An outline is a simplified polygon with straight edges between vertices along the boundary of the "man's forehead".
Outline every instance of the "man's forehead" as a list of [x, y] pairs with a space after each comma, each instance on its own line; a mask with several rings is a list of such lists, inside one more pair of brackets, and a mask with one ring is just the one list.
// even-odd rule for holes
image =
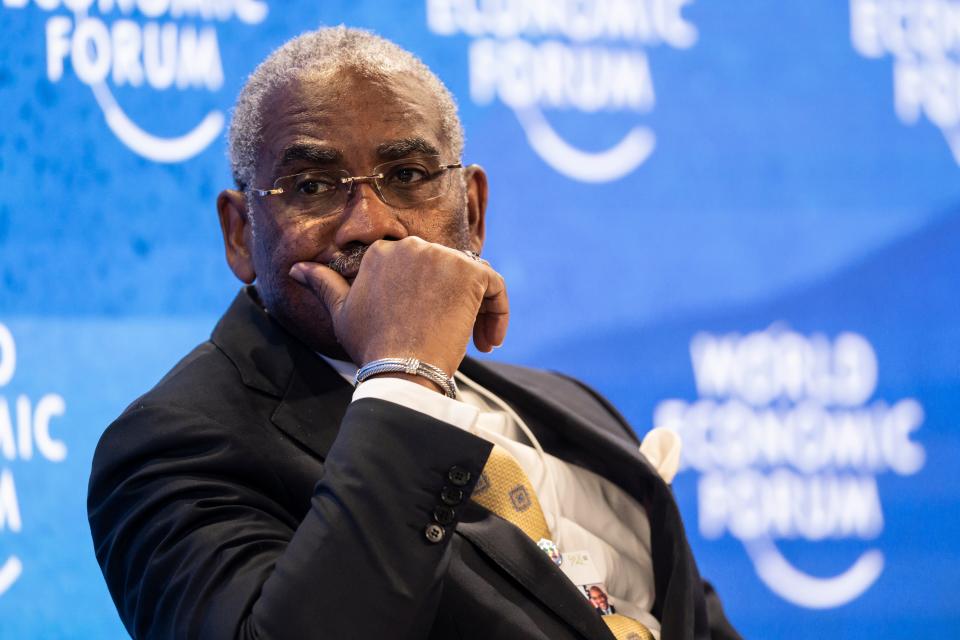
[[308, 75], [294, 79], [274, 91], [264, 108], [263, 143], [262, 151], [270, 157], [270, 165], [277, 167], [296, 161], [312, 161], [318, 164], [340, 163], [346, 160], [356, 160], [358, 155], [373, 159], [391, 160], [412, 155], [433, 155], [442, 153], [450, 147], [450, 140], [445, 140], [440, 123], [438, 100], [421, 83], [409, 81], [401, 77], [373, 79], [354, 74], [340, 75], [332, 74]]
[[369, 120], [407, 122], [415, 126], [417, 119], [426, 119], [432, 123], [439, 119], [441, 108], [439, 99], [422, 80], [403, 75], [383, 76], [370, 76], [352, 71], [308, 72], [293, 77], [275, 88], [266, 101], [264, 116], [280, 111], [295, 113], [317, 121], [341, 124], [345, 119], [359, 122]]

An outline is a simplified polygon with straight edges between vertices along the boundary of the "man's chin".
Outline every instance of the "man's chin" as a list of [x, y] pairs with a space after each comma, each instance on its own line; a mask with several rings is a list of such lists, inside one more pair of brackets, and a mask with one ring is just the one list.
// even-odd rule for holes
[[332, 358], [349, 360], [336, 339], [328, 313], [322, 302], [307, 288], [295, 282], [295, 286], [274, 293], [279, 295], [265, 295], [262, 290], [260, 295], [269, 298], [264, 301], [269, 314], [284, 327], [286, 331], [308, 346], [312, 350]]

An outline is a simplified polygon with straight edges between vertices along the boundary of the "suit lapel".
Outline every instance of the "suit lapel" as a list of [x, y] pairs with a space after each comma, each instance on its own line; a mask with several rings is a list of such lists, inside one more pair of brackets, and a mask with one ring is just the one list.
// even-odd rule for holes
[[351, 400], [353, 388], [321, 358], [270, 318], [256, 300], [256, 292], [248, 286], [238, 294], [230, 308], [215, 328], [211, 340], [236, 366], [244, 383], [253, 388], [280, 399], [271, 419], [277, 428], [319, 458], [324, 459], [337, 434], [340, 422]]
[[700, 578], [686, 538], [679, 512], [670, 490], [635, 445], [625, 437], [614, 436], [615, 429], [600, 428], [586, 421], [571, 403], [571, 397], [559, 398], [557, 390], [544, 386], [542, 374], [535, 379], [523, 370], [515, 368], [503, 369], [503, 373], [469, 358], [461, 367], [465, 374], [509, 403], [533, 431], [547, 452], [611, 480], [628, 493], [646, 509], [651, 531], [651, 547], [655, 584], [655, 600], [652, 612], [661, 621], [663, 638], [692, 639], [707, 635], [706, 613]]
[[337, 435], [341, 421], [351, 401], [354, 388], [320, 357], [312, 352], [307, 351], [297, 355], [297, 365], [281, 401], [271, 418], [272, 422], [281, 430], [322, 459], [325, 458]]
[[520, 529], [480, 506], [472, 502], [461, 510], [461, 519], [457, 526], [457, 532], [498, 565], [558, 616], [587, 638], [613, 638], [609, 630], [581, 592], [572, 584], [555, 564]]

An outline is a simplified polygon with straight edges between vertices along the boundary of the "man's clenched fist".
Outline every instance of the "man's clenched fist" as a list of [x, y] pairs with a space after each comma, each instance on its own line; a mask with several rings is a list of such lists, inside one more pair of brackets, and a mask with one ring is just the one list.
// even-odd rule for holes
[[416, 237], [408, 237], [397, 241], [378, 240], [369, 246], [352, 285], [333, 269], [315, 262], [300, 262], [291, 267], [290, 276], [312, 290], [327, 308], [339, 343], [357, 366], [385, 357], [414, 357], [437, 366], [452, 375], [464, 357], [471, 332], [476, 348], [486, 353], [504, 342], [509, 317], [509, 306], [503, 278], [486, 263], [477, 261], [460, 251]]

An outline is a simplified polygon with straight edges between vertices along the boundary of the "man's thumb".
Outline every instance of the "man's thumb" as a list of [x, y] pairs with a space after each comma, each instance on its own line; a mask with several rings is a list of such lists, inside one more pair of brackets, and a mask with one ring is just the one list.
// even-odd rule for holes
[[292, 278], [301, 284], [311, 289], [324, 304], [331, 315], [335, 314], [343, 304], [350, 290], [349, 284], [339, 273], [324, 265], [312, 262], [298, 262], [292, 266], [289, 273]]

